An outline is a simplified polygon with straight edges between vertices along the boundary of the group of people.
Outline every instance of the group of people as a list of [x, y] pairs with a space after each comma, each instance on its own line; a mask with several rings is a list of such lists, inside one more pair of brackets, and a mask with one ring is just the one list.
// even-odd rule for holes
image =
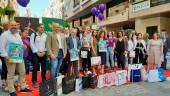
[[[161, 30], [160, 35], [155, 31], [149, 40], [149, 34], [136, 33], [133, 31], [127, 34], [122, 30], [116, 33], [116, 32], [104, 30], [93, 30], [89, 27], [82, 28], [81, 30], [78, 28], [64, 29], [57, 23], [53, 23], [52, 28], [54, 32], [46, 33], [44, 31], [44, 24], [39, 24], [36, 31], [29, 36], [29, 26], [20, 29], [20, 23], [16, 21], [12, 21], [3, 27], [3, 32], [0, 37], [0, 53], [2, 63], [2, 67], [1, 78], [3, 82], [3, 86], [5, 90], [9, 91], [10, 96], [16, 96], [15, 87], [14, 76], [18, 75], [19, 78], [17, 84], [21, 92], [31, 92], [26, 83], [24, 78], [25, 74], [30, 74], [30, 64], [32, 64], [32, 81], [33, 87], [38, 87], [37, 78], [37, 73], [41, 67], [41, 74], [42, 82], [46, 82], [47, 58], [50, 58], [51, 70], [50, 68], [51, 75], [51, 79], [54, 79], [62, 74], [69, 76], [73, 75], [77, 78], [79, 77], [78, 73], [81, 71], [85, 74], [90, 70], [95, 76], [97, 73], [96, 69], [100, 68], [103, 74], [106, 68], [110, 70], [117, 67], [120, 69], [125, 69], [128, 64], [134, 64], [141, 63], [144, 65], [148, 65], [148, 70], [153, 69], [157, 67], [161, 67], [166, 70], [166, 66], [167, 62], [166, 58], [166, 54], [170, 49], [170, 42], [167, 33], [165, 29]], [[24, 51], [23, 55], [22, 62], [16, 62], [10, 59], [8, 49], [11, 43], [21, 44]], [[96, 57], [101, 56], [101, 62], [100, 66], [91, 66], [91, 57]], [[32, 57], [32, 60], [29, 58]]]

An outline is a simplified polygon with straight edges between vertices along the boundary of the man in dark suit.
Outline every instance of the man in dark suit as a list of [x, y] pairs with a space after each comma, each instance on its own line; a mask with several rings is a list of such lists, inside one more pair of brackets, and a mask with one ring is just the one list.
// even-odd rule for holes
[[170, 41], [166, 33], [168, 32], [164, 29], [160, 31], [162, 32], [161, 33], [160, 38], [162, 41], [164, 45], [163, 48], [164, 57], [164, 61], [162, 63], [161, 67], [166, 70], [167, 69], [166, 66], [167, 68], [167, 63], [166, 54], [170, 49]]

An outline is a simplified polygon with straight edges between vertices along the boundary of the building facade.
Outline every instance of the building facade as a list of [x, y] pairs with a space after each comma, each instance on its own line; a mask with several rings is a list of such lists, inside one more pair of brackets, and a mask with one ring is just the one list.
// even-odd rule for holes
[[[63, 0], [49, 0], [49, 4], [47, 8], [45, 8], [43, 15], [43, 17], [58, 18], [61, 19], [63, 18]], [[68, 1], [70, 0], [66, 0]]]
[[[64, 0], [64, 19], [71, 22], [73, 27], [85, 26], [94, 25], [94, 24], [100, 26], [106, 27], [106, 29], [116, 31], [123, 29], [134, 29], [138, 32], [143, 33], [147, 33], [152, 34], [152, 33], [157, 31], [159, 32], [163, 29], [169, 30], [167, 31], [170, 32], [170, 0]], [[104, 12], [105, 18], [103, 21], [98, 21], [91, 13], [91, 8], [93, 7], [97, 7], [100, 3], [104, 3], [106, 6], [106, 11]]]
[[[0, 7], [3, 8], [7, 7], [8, 6], [12, 7], [15, 11], [15, 16], [18, 16], [19, 15], [19, 11], [17, 1], [15, 0], [0, 0]], [[7, 16], [6, 15], [2, 15], [4, 16], [1, 16], [1, 23], [8, 22], [9, 21]]]

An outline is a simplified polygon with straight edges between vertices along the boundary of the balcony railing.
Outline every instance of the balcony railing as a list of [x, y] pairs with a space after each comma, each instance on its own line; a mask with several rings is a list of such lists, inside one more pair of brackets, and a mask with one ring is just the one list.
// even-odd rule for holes
[[164, 4], [169, 3], [170, 3], [170, 0], [151, 0], [151, 7], [153, 7]]

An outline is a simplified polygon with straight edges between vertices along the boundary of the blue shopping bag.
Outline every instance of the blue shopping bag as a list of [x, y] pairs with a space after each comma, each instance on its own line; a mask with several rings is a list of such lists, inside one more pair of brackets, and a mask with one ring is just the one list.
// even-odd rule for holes
[[141, 76], [142, 78], [141, 73], [141, 69], [132, 69], [131, 72], [130, 81], [133, 82], [140, 82], [141, 80]]

